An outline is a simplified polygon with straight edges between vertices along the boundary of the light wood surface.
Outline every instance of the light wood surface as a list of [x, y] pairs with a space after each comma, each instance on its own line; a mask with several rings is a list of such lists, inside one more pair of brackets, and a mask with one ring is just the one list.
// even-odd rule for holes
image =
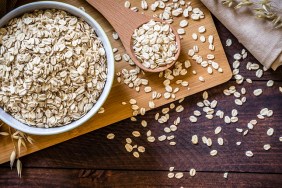
[[[182, 62], [187, 59], [191, 60], [192, 65], [188, 70], [188, 74], [178, 78], [189, 82], [189, 90], [183, 86], [176, 96], [176, 100], [196, 93], [223, 83], [230, 79], [232, 74], [218, 35], [211, 16], [209, 12], [199, 0], [192, 0], [192, 6], [200, 8], [205, 14], [205, 19], [198, 21], [193, 21], [189, 19], [189, 25], [186, 29], [186, 34], [181, 42], [182, 48], [179, 60]], [[29, 145], [27, 150], [22, 148], [21, 154], [25, 155], [48, 147], [100, 128], [121, 120], [131, 117], [132, 113], [130, 105], [123, 106], [120, 102], [127, 102], [132, 98], [137, 99], [139, 107], [145, 107], [148, 111], [148, 102], [151, 98], [151, 93], [147, 94], [143, 93], [143, 87], [139, 93], [122, 83], [119, 83], [115, 80], [110, 94], [104, 106], [105, 110], [105, 113], [96, 115], [83, 125], [69, 132], [58, 135], [48, 136], [32, 136], [36, 142], [32, 145]], [[187, 51], [195, 45], [198, 45], [200, 50], [199, 54], [206, 58], [207, 54], [211, 53], [208, 49], [208, 43], [202, 43], [198, 41], [194, 41], [191, 37], [192, 33], [198, 33], [198, 26], [204, 25], [206, 28], [205, 36], [212, 35], [214, 36], [215, 51], [212, 52], [216, 56], [215, 61], [218, 62], [224, 71], [224, 73], [213, 72], [213, 75], [209, 75], [206, 70], [188, 57]], [[84, 7], [85, 11], [91, 15], [103, 27], [109, 38], [113, 46], [119, 49], [118, 53], [123, 54], [125, 51], [120, 41], [115, 41], [112, 37], [113, 29], [104, 17], [93, 8], [84, 0], [61, 0], [64, 2], [75, 5], [77, 7]], [[0, 156], [0, 163], [3, 163], [9, 160], [10, 154], [14, 147], [9, 138], [7, 137], [1, 137], [0, 146], [1, 155]], [[146, 73], [143, 77], [149, 80], [149, 85], [156, 91], [163, 93], [164, 91], [162, 84], [164, 79], [158, 77], [158, 74], [150, 73]], [[131, 69], [130, 64], [123, 62], [116, 62], [116, 72], [120, 71], [124, 68]], [[162, 98], [154, 101], [157, 107], [166, 104], [172, 101]], [[173, 24], [173, 26], [177, 28], [182, 18], [177, 18]], [[140, 1], [131, 1], [132, 6], [140, 7]], [[205, 82], [200, 82], [198, 79], [199, 75], [205, 77]], [[30, 0], [22, 0], [21, 3], [33, 2]], [[153, 15], [154, 13], [150, 11], [146, 11], [145, 14]], [[197, 70], [197, 75], [192, 75], [192, 70]], [[153, 1], [151, 0], [146, 0], [150, 5]], [[124, 1], [122, 0], [117, 1], [123, 5]]]
[[[132, 11], [131, 9], [125, 8], [121, 2], [114, 0], [86, 0], [91, 5], [103, 15], [115, 30], [118, 34], [121, 41], [127, 53], [135, 63], [137, 65], [142, 69], [148, 72], [161, 72], [173, 66], [174, 62], [158, 68], [152, 69], [144, 67], [136, 57], [133, 50], [132, 45], [132, 35], [135, 29], [139, 28], [141, 25], [146, 23], [153, 19], [157, 21], [163, 21], [147, 14], [140, 14], [142, 13]], [[176, 41], [179, 49], [175, 55], [176, 59], [179, 57], [181, 48], [179, 34], [178, 36], [177, 32], [174, 27], [171, 27], [176, 37]]]

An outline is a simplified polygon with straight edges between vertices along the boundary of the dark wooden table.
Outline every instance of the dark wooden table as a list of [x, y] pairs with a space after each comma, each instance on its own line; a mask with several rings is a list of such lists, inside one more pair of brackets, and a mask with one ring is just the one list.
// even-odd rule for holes
[[[278, 141], [282, 133], [282, 95], [277, 88], [282, 85], [282, 68], [276, 71], [266, 71], [261, 79], [256, 78], [254, 71], [247, 71], [245, 67], [249, 61], [258, 63], [253, 56], [249, 53], [247, 58], [241, 63], [240, 72], [245, 78], [253, 79], [253, 84], [244, 83], [243, 85], [237, 85], [233, 79], [227, 83], [209, 90], [210, 100], [215, 99], [219, 101], [217, 109], [221, 109], [229, 113], [235, 108], [239, 111], [239, 122], [226, 125], [222, 119], [216, 118], [209, 120], [201, 116], [196, 124], [190, 123], [189, 117], [197, 107], [196, 103], [202, 99], [202, 93], [187, 97], [183, 103], [185, 109], [182, 113], [170, 112], [171, 120], [181, 115], [181, 122], [175, 136], [176, 146], [171, 146], [166, 142], [160, 142], [148, 143], [145, 135], [148, 130], [152, 130], [154, 135], [161, 135], [164, 127], [155, 121], [153, 116], [163, 108], [154, 109], [141, 118], [146, 119], [149, 127], [143, 128], [140, 124], [141, 117], [137, 122], [132, 122], [128, 119], [38, 152], [22, 158], [23, 166], [22, 179], [18, 178], [15, 170], [10, 170], [8, 162], [0, 166], [0, 185], [14, 187], [20, 186], [33, 187], [45, 186], [68, 187], [188, 187], [282, 187], [282, 142]], [[233, 42], [232, 46], [224, 48], [231, 65], [233, 61], [233, 54], [241, 51], [243, 47], [236, 39], [219, 21], [215, 19], [216, 25], [224, 47], [227, 38], [231, 38]], [[139, 130], [144, 136], [133, 139], [136, 144], [145, 146], [146, 150], [139, 158], [135, 158], [124, 149], [126, 137], [130, 137], [133, 130]], [[247, 91], [247, 103], [241, 107], [235, 106], [233, 97], [224, 96], [222, 90], [234, 84], [237, 88], [246, 87]], [[235, 128], [246, 128], [247, 124], [251, 119], [255, 119], [260, 110], [265, 107], [274, 110], [274, 116], [261, 121], [245, 136], [237, 132]], [[196, 145], [191, 144], [191, 137], [196, 133], [200, 138], [205, 135], [212, 138], [214, 143], [211, 148], [218, 150], [218, 155], [214, 157], [209, 156], [210, 148], [201, 143]], [[168, 170], [171, 166], [175, 167], [175, 172], [184, 172], [184, 177], [180, 179], [171, 179], [167, 178]], [[224, 140], [224, 146], [219, 146], [216, 142], [218, 135], [214, 135], [214, 128], [220, 125], [223, 129], [220, 135]], [[263, 88], [263, 94], [257, 98], [253, 96], [252, 91], [258, 88]], [[275, 131], [273, 136], [267, 136], [266, 132], [269, 127], [273, 127]], [[275, 85], [270, 88], [265, 85], [269, 79], [275, 80]], [[189, 171], [192, 167], [198, 171], [195, 177], [190, 177]], [[116, 136], [114, 140], [109, 140], [105, 137], [109, 133], [114, 133]], [[255, 155], [250, 158], [246, 157], [245, 151], [252, 150]], [[263, 150], [263, 144], [270, 144], [272, 148], [268, 151]], [[223, 172], [229, 172], [228, 179], [223, 178]], [[243, 141], [240, 146], [235, 145], [237, 141]]]

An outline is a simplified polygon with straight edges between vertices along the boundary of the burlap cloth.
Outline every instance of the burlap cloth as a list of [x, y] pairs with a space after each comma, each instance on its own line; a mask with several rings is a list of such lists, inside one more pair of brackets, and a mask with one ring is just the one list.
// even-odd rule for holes
[[[249, 9], [245, 7], [240, 9], [235, 10], [222, 5], [220, 0], [201, 0], [205, 5], [233, 34], [252, 54], [257, 60], [267, 68], [271, 68], [275, 70], [278, 66], [282, 65], [282, 29], [274, 29], [271, 22], [256, 18], [253, 14]], [[276, 10], [280, 10], [280, 13], [282, 13], [282, 0], [272, 0], [271, 2], [273, 6]]]
[[[282, 29], [273, 29], [271, 23], [258, 19], [256, 19], [248, 8], [244, 8], [236, 10], [223, 6], [219, 0], [201, 0], [212, 13], [234, 34], [237, 38], [256, 58], [260, 62], [267, 68], [271, 68], [275, 70], [278, 66], [282, 65]], [[14, 7], [17, 0], [0, 0], [0, 17], [2, 17], [5, 13], [9, 11]], [[282, 10], [282, 0], [272, 0], [272, 4], [280, 10]]]

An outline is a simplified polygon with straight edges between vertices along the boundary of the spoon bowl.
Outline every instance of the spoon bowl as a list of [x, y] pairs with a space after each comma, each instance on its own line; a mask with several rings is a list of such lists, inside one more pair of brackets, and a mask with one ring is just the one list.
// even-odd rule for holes
[[180, 39], [178, 34], [176, 30], [170, 25], [170, 27], [174, 33], [177, 45], [178, 50], [175, 56], [176, 60], [171, 63], [164, 66], [158, 67], [153, 69], [144, 67], [140, 61], [137, 58], [134, 52], [133, 47], [132, 36], [135, 30], [144, 24], [149, 22], [150, 20], [154, 20], [160, 22], [164, 22], [163, 20], [156, 18], [150, 17], [150, 16], [138, 13], [124, 7], [120, 4], [114, 0], [85, 0], [101, 13], [110, 23], [118, 34], [121, 41], [128, 54], [137, 66], [138, 66], [142, 69], [147, 72], [161, 72], [171, 67], [177, 60], [179, 56], [180, 52]]

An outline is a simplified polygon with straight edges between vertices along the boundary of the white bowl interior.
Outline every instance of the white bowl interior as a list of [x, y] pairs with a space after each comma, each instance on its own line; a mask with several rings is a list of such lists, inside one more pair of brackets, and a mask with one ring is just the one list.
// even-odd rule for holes
[[61, 127], [47, 128], [43, 128], [31, 127], [27, 125], [20, 122], [7, 113], [0, 107], [0, 119], [7, 124], [16, 129], [26, 133], [37, 135], [50, 135], [62, 133], [73, 129], [77, 127], [85, 122], [93, 116], [98, 111], [105, 101], [110, 91], [113, 82], [114, 76], [114, 60], [113, 55], [112, 48], [107, 36], [99, 24], [89, 15], [80, 9], [68, 4], [59, 2], [49, 1], [44, 1], [42, 2], [36, 2], [27, 4], [17, 8], [12, 11], [5, 16], [0, 20], [0, 27], [3, 27], [10, 20], [25, 13], [30, 12], [37, 9], [58, 9], [63, 10], [83, 19], [91, 26], [94, 28], [96, 33], [102, 42], [106, 52], [107, 60], [107, 66], [108, 70], [106, 83], [104, 88], [97, 102], [93, 107], [86, 115], [79, 119], [67, 125]]

